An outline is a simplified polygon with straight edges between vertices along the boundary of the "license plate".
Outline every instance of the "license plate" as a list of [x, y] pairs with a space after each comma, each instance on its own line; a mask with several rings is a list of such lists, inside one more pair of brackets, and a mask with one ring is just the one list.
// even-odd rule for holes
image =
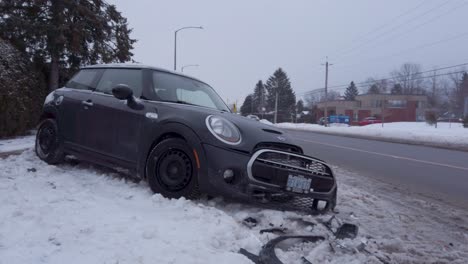
[[289, 175], [288, 178], [286, 189], [289, 191], [300, 193], [308, 193], [312, 190], [310, 190], [312, 180], [304, 177], [303, 176]]

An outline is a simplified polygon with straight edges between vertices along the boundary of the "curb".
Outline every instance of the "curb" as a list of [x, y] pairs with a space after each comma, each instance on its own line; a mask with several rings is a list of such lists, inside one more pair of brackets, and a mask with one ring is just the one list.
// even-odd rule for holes
[[320, 131], [314, 131], [303, 129], [281, 128], [285, 130], [300, 131], [315, 133], [320, 134], [338, 136], [377, 141], [402, 144], [421, 146], [438, 148], [443, 149], [459, 151], [468, 152], [468, 144], [463, 144], [459, 145], [450, 143], [431, 142], [425, 141], [411, 140], [398, 138], [386, 137], [371, 136], [363, 135], [359, 135], [347, 133], [326, 132]]

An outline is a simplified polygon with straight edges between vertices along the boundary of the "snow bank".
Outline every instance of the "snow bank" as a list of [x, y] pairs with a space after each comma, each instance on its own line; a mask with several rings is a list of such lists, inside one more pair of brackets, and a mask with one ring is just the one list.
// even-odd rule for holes
[[301, 124], [285, 123], [275, 124], [280, 128], [301, 130], [326, 133], [338, 135], [350, 136], [367, 137], [373, 139], [379, 139], [390, 140], [405, 143], [409, 143], [424, 144], [468, 149], [468, 129], [464, 128], [462, 124], [458, 123], [439, 123], [437, 128], [422, 122], [396, 122], [394, 123], [386, 123], [383, 128], [381, 124], [374, 124], [360, 127], [356, 126], [346, 127], [348, 126], [336, 126], [326, 127], [315, 124]]
[[[330, 235], [318, 221], [328, 219], [330, 215], [314, 217], [300, 213], [268, 210], [217, 200], [188, 201], [184, 199], [172, 200], [152, 194], [145, 183], [134, 183], [124, 178], [120, 174], [84, 163], [69, 162], [59, 166], [49, 166], [37, 158], [31, 149], [19, 155], [0, 160], [0, 263], [81, 263], [247, 263], [252, 263], [237, 251], [242, 247], [257, 254], [263, 245], [276, 236], [269, 233], [260, 234], [259, 229], [284, 226], [290, 234], [301, 234]], [[409, 198], [394, 187], [380, 187], [378, 183], [339, 171], [339, 184], [338, 217], [345, 221], [357, 223], [360, 227], [360, 235], [354, 240], [343, 240], [342, 244], [355, 247], [364, 242], [372, 254], [360, 253], [332, 252], [327, 241], [314, 245], [303, 244], [292, 248], [283, 247], [276, 252], [285, 263], [302, 263], [299, 258], [303, 256], [313, 263], [380, 263], [377, 258], [385, 259], [390, 263], [468, 263], [468, 253], [467, 212], [413, 198]], [[253, 217], [259, 221], [257, 227], [249, 228], [241, 223], [247, 217]], [[303, 219], [313, 223], [308, 225]]]

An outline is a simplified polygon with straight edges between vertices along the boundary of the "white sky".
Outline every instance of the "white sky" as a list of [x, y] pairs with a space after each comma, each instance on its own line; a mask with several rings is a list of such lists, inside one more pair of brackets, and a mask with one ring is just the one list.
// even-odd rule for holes
[[[178, 67], [189, 64], [199, 64], [200, 67], [185, 68], [185, 73], [201, 79], [212, 85], [223, 98], [231, 103], [236, 100], [241, 104], [245, 96], [252, 92], [257, 81], [267, 79], [278, 67], [282, 67], [289, 75], [293, 88], [298, 95], [324, 86], [324, 68], [321, 64], [327, 55], [334, 65], [330, 67], [329, 86], [365, 81], [367, 77], [386, 78], [390, 72], [406, 62], [420, 63], [425, 70], [468, 62], [468, 29], [466, 22], [468, 0], [340, 0], [294, 0], [290, 1], [262, 0], [238, 0], [234, 1], [204, 0], [191, 1], [187, 0], [156, 1], [151, 0], [110, 0], [127, 19], [134, 31], [132, 36], [138, 40], [134, 50], [135, 60], [142, 63], [173, 70], [174, 30], [186, 26], [203, 26], [204, 30], [189, 29], [178, 33]], [[447, 40], [431, 46], [427, 45], [441, 40]]]

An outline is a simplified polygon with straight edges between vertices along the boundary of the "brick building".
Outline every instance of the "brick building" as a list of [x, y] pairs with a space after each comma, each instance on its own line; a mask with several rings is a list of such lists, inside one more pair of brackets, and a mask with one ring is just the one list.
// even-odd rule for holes
[[[423, 95], [404, 95], [382, 94], [364, 94], [356, 96], [354, 101], [341, 100], [329, 101], [327, 103], [328, 115], [345, 115], [350, 116], [352, 121], [358, 121], [368, 117], [376, 117], [380, 118], [384, 117], [386, 122], [413, 121], [423, 121], [425, 117], [427, 101], [427, 96]], [[325, 103], [322, 102], [317, 105], [319, 110], [317, 114], [317, 119], [324, 116]]]

